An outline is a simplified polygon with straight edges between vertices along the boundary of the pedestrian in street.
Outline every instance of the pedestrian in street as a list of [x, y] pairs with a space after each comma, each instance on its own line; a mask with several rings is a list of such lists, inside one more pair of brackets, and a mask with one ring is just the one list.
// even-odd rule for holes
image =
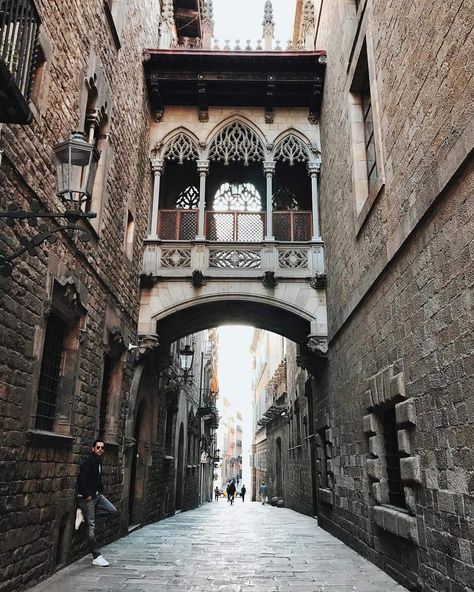
[[262, 506], [263, 504], [264, 506], [268, 499], [268, 488], [264, 481], [262, 481], [262, 482], [259, 489], [260, 496], [262, 501]]
[[214, 496], [215, 501], [217, 501], [219, 500], [220, 492], [218, 486], [216, 486], [214, 492], [214, 494], [215, 498]]
[[98, 548], [95, 531], [96, 525], [96, 519], [101, 516], [112, 516], [116, 514], [117, 510], [113, 504], [102, 494], [102, 483], [101, 479], [102, 469], [101, 457], [103, 456], [105, 449], [105, 443], [101, 440], [97, 438], [94, 442], [89, 454], [82, 463], [80, 469], [77, 480], [78, 502], [78, 508], [76, 512], [75, 528], [77, 531], [84, 520], [87, 526], [87, 536], [89, 548], [93, 558], [92, 565], [101, 567], [105, 567], [109, 566], [109, 562], [103, 557]]
[[234, 498], [236, 491], [236, 487], [234, 482], [232, 481], [229, 485], [227, 489], [228, 497], [231, 504], [232, 506], [234, 499]]
[[244, 502], [245, 494], [246, 494], [246, 490], [245, 485], [242, 485], [240, 492], [240, 496], [241, 496], [243, 502]]

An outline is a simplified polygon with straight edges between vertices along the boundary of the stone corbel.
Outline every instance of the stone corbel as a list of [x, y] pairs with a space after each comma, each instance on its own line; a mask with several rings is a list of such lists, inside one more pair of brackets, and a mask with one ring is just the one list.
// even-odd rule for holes
[[194, 270], [192, 273], [191, 280], [191, 285], [195, 288], [200, 288], [206, 285], [207, 283], [207, 279], [202, 272], [203, 271], [198, 270]]
[[275, 288], [278, 284], [278, 280], [276, 276], [274, 271], [265, 271], [263, 276], [262, 279], [262, 283], [265, 288], [271, 289]]
[[307, 343], [307, 346], [309, 350], [319, 356], [326, 357], [328, 350], [328, 340], [327, 336], [310, 336]]
[[327, 284], [327, 274], [324, 272], [317, 272], [311, 280], [309, 284], [311, 288], [316, 289], [322, 289], [326, 288]]

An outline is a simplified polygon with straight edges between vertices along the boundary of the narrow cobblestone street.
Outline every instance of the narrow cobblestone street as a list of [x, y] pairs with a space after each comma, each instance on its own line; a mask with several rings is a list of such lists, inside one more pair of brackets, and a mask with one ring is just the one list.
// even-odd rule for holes
[[237, 592], [251, 591], [266, 592], [293, 590], [299, 592], [403, 592], [404, 588], [396, 583], [382, 571], [338, 540], [317, 526], [315, 520], [290, 510], [236, 500], [232, 507], [224, 498], [195, 510], [180, 514], [136, 531], [102, 549], [105, 557], [110, 561], [110, 568], [92, 567], [90, 557], [83, 558], [31, 589], [31, 592], [115, 592], [121, 590], [128, 592], [202, 591]]

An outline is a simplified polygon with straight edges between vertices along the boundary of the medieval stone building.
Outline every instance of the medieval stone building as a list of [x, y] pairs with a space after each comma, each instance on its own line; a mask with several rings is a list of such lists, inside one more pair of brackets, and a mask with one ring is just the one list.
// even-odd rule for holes
[[256, 478], [267, 476], [276, 497], [295, 510], [317, 516], [319, 522], [408, 587], [429, 592], [467, 592], [472, 582], [473, 440], [472, 377], [472, 131], [472, 3], [468, 0], [424, 3], [359, 0], [297, 0], [293, 41], [283, 50], [273, 40], [274, 23], [271, 0], [265, 2], [261, 43], [243, 46], [213, 41], [213, 0], [109, 0], [80, 4], [67, 0], [0, 0], [0, 540], [1, 592], [23, 589], [85, 552], [84, 541], [72, 531], [78, 463], [98, 433], [106, 441], [105, 490], [122, 512], [100, 535], [105, 542], [126, 534], [131, 528], [196, 506], [210, 498], [216, 458], [216, 333], [207, 331], [224, 322], [243, 322], [280, 335], [275, 363], [258, 388], [265, 396], [256, 446]]

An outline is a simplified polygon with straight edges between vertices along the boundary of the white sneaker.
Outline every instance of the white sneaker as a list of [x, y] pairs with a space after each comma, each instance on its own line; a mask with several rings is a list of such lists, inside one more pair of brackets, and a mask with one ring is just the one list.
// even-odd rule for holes
[[92, 565], [103, 567], [105, 567], [109, 566], [109, 562], [101, 555], [99, 555], [99, 556], [94, 559], [93, 558]]
[[82, 523], [84, 522], [84, 518], [82, 510], [79, 507], [76, 511], [75, 526], [75, 530], [77, 531]]

